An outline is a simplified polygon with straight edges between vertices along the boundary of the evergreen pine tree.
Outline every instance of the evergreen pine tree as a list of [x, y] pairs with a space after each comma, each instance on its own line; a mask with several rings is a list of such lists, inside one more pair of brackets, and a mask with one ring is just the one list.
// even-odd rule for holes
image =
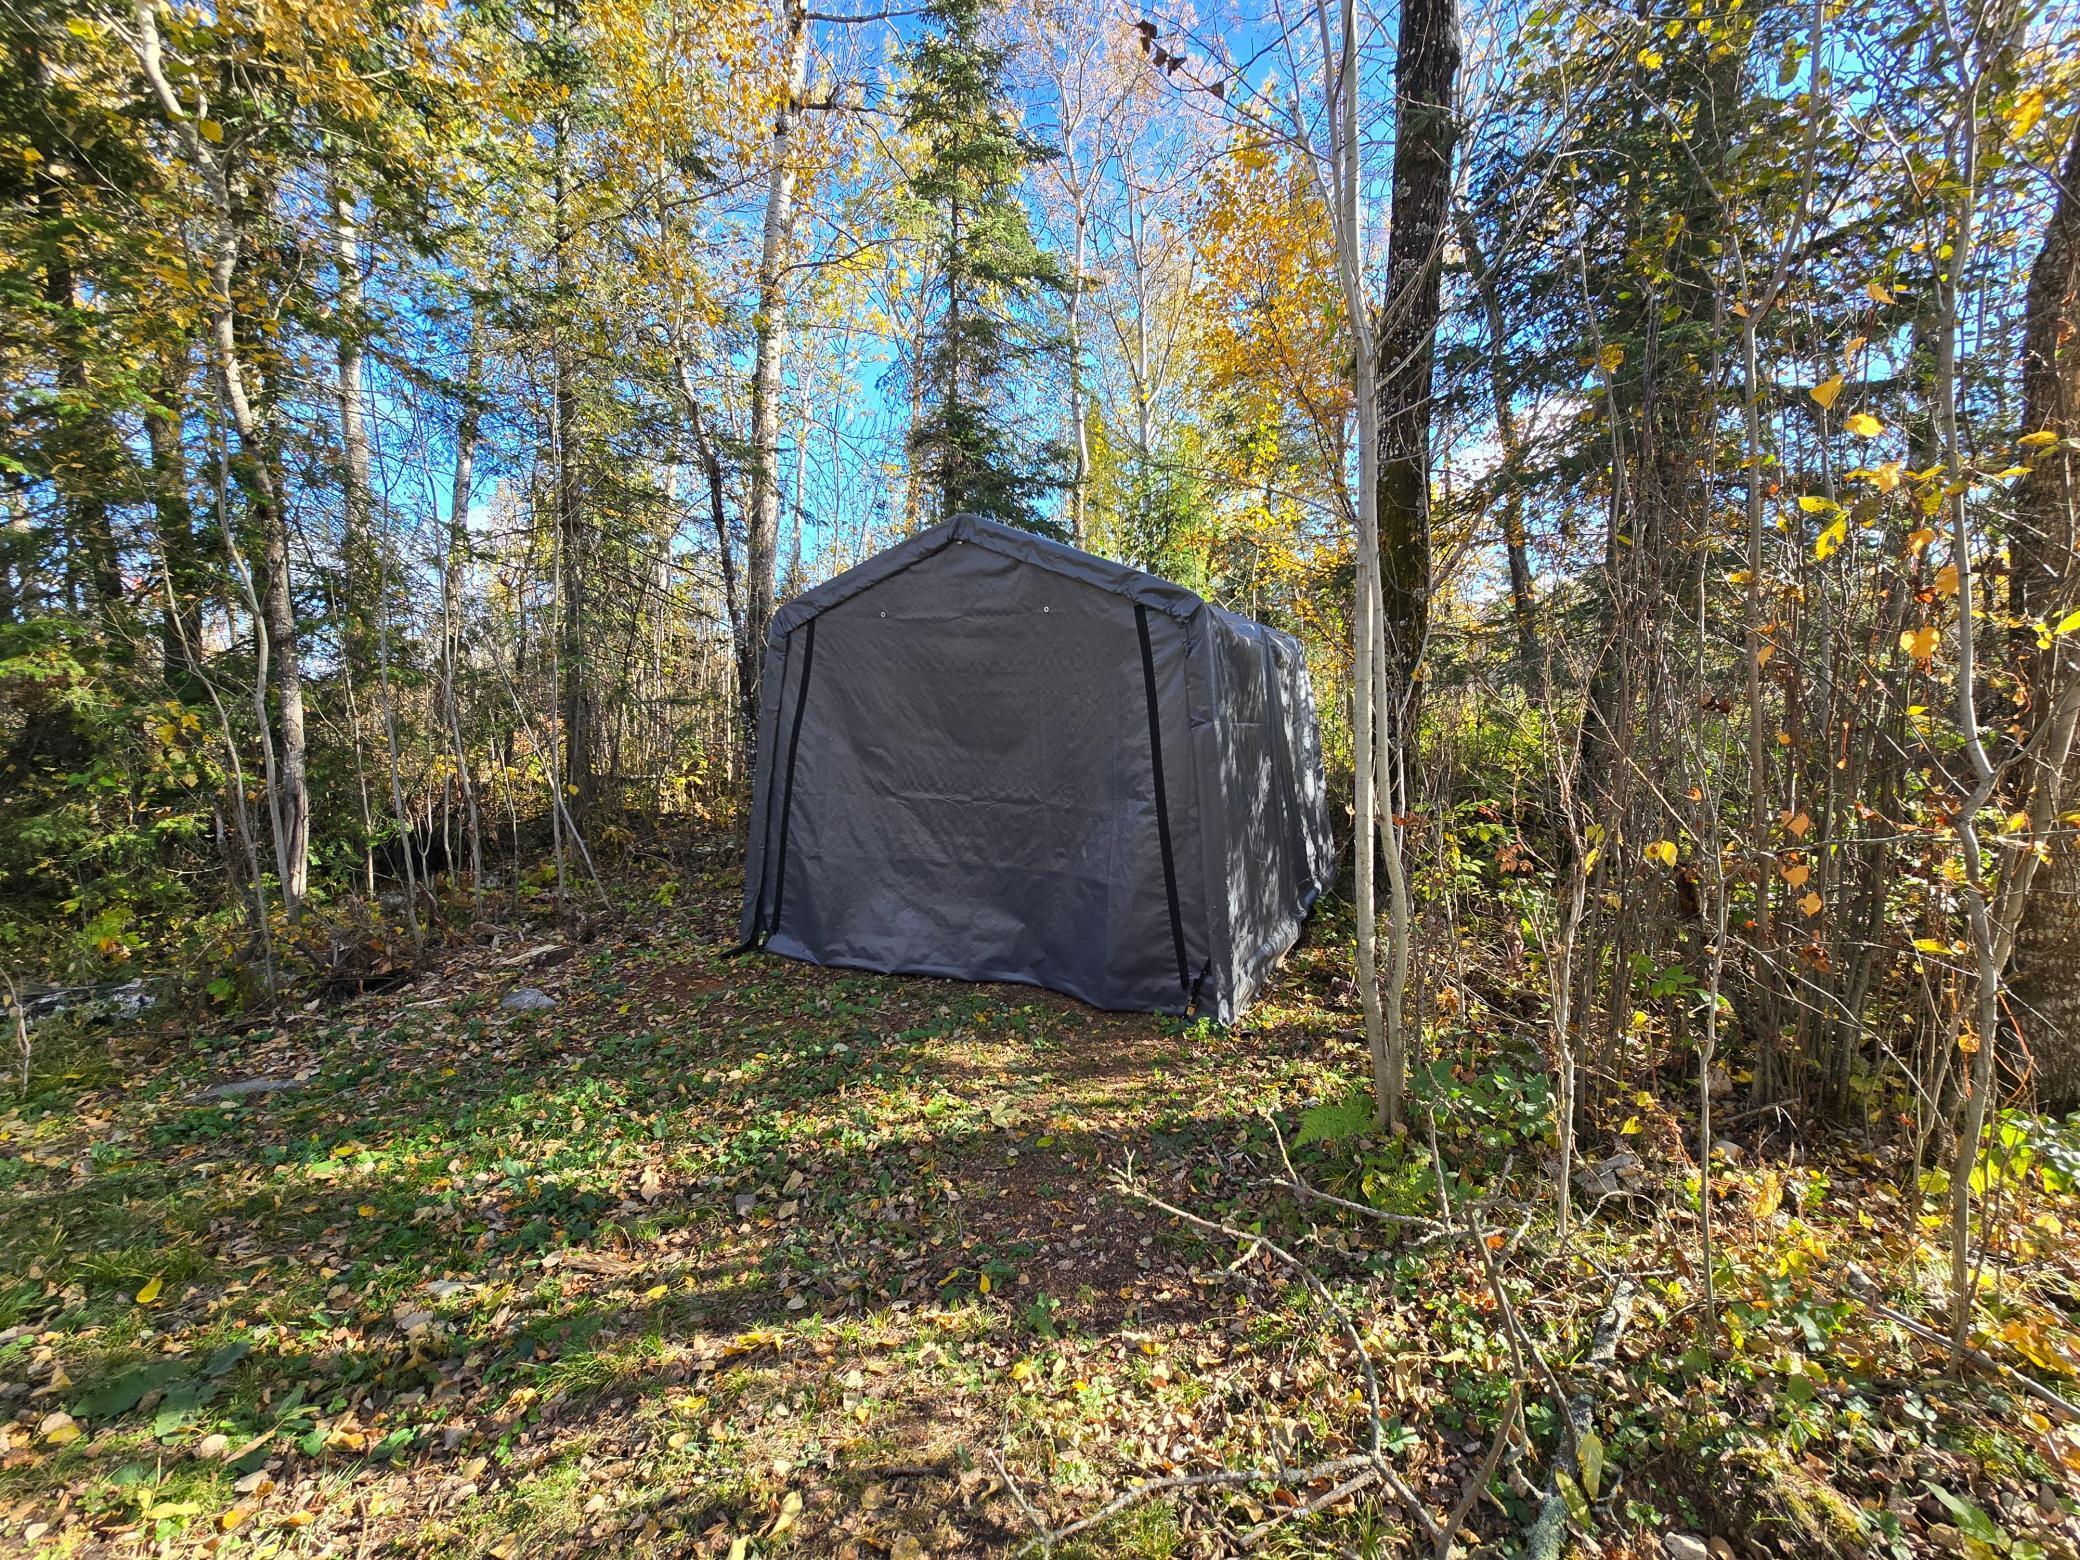
[[1019, 192], [1026, 170], [1054, 153], [1014, 127], [1006, 116], [1005, 52], [984, 36], [992, 0], [934, 0], [926, 12], [931, 27], [908, 51], [903, 124], [924, 144], [925, 158], [909, 179], [909, 198], [932, 251], [939, 299], [916, 370], [927, 382], [908, 446], [923, 486], [942, 517], [965, 509], [1041, 532], [1055, 529], [1038, 515], [1034, 502], [1058, 481], [1059, 452], [1022, 437], [1007, 401], [1006, 370], [1046, 346], [1021, 310], [1040, 290], [1061, 285], [1060, 267], [1035, 242]]

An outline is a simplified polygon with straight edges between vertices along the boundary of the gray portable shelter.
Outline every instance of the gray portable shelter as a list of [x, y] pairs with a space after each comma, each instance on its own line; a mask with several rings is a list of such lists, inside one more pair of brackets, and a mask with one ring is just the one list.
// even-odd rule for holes
[[1291, 944], [1335, 867], [1311, 682], [1293, 638], [1209, 604], [1189, 589], [977, 516], [957, 515], [801, 595], [777, 613], [767, 642], [742, 927], [744, 944], [820, 964], [1047, 986], [1105, 1009], [1205, 1014], [1232, 1022]]

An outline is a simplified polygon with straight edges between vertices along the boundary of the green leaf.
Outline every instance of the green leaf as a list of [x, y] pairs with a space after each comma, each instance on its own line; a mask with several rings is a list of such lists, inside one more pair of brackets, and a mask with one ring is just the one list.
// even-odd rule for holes
[[170, 1388], [156, 1411], [152, 1432], [155, 1437], [164, 1438], [187, 1424], [197, 1410], [210, 1401], [218, 1391], [220, 1383], [214, 1380], [190, 1380], [180, 1381]]
[[244, 1340], [234, 1340], [214, 1352], [203, 1367], [206, 1375], [213, 1378], [224, 1375], [250, 1353], [251, 1344]]
[[1931, 1481], [1924, 1481], [1926, 1488], [1946, 1506], [1957, 1520], [1958, 1529], [1968, 1537], [1997, 1550], [2005, 1550], [2008, 1546], [2008, 1537], [1986, 1512], [1971, 1502], [1955, 1495]]
[[90, 1390], [73, 1404], [71, 1411], [78, 1418], [96, 1419], [113, 1417], [131, 1410], [150, 1392], [163, 1388], [182, 1373], [182, 1363], [174, 1360], [159, 1360], [138, 1367], [104, 1382]]
[[1589, 1429], [1581, 1438], [1577, 1449], [1582, 1489], [1591, 1501], [1598, 1496], [1605, 1459], [1604, 1445], [1596, 1432]]

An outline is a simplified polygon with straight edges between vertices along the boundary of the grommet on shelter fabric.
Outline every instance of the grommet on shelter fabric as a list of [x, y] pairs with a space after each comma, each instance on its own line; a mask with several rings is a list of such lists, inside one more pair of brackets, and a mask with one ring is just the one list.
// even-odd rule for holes
[[825, 965], [1045, 985], [1104, 1008], [1237, 1017], [1291, 946], [1335, 866], [1311, 685], [1299, 645], [1286, 634], [1229, 613], [1182, 586], [1023, 531], [965, 514], [902, 542], [782, 607], [769, 646], [745, 884], [744, 938], [768, 951]]

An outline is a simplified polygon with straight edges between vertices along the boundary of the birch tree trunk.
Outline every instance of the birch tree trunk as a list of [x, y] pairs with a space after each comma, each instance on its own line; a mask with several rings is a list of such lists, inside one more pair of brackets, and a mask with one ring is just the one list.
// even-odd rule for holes
[[365, 684], [374, 663], [372, 617], [381, 612], [374, 555], [371, 462], [365, 398], [365, 365], [361, 244], [352, 191], [335, 184], [331, 198], [337, 293], [337, 392], [341, 450], [343, 587], [341, 628], [347, 672], [358, 684]]
[[1384, 1128], [1398, 1105], [1399, 1080], [1391, 1067], [1378, 972], [1375, 854], [1380, 807], [1375, 725], [1379, 716], [1377, 672], [1380, 640], [1379, 411], [1376, 345], [1367, 284], [1360, 201], [1362, 143], [1359, 136], [1357, 30], [1354, 0], [1339, 0], [1333, 43], [1325, 0], [1317, 0], [1315, 19], [1321, 36], [1324, 96], [1330, 135], [1328, 177], [1315, 173], [1330, 218], [1352, 352], [1352, 380], [1357, 422], [1358, 468], [1355, 498], [1356, 535], [1352, 659], [1354, 909], [1356, 926], [1356, 973], [1375, 1088], [1375, 1121]]
[[1074, 463], [1070, 502], [1070, 543], [1078, 548], [1084, 545], [1086, 503], [1090, 472], [1090, 456], [1087, 409], [1082, 370], [1081, 312], [1084, 294], [1089, 220], [1084, 191], [1078, 190], [1073, 194], [1074, 244], [1066, 314], [1065, 349], [1067, 353], [1073, 459]]
[[797, 210], [795, 144], [807, 82], [809, 47], [808, 19], [799, 0], [785, 0], [786, 58], [784, 96], [775, 115], [757, 284], [758, 302], [754, 325], [755, 352], [751, 400], [750, 500], [746, 528], [744, 641], [740, 693], [747, 748], [756, 742], [763, 644], [774, 612], [780, 501], [778, 453], [785, 364], [792, 346], [787, 273], [791, 261]]
[[225, 406], [235, 431], [262, 538], [263, 587], [259, 607], [275, 689], [276, 762], [271, 797], [285, 910], [294, 921], [308, 890], [310, 812], [300, 658], [288, 548], [287, 524], [272, 463], [252, 402], [239, 343], [234, 289], [241, 245], [237, 208], [226, 162], [203, 137], [182, 106], [167, 74], [152, 0], [137, 0], [131, 15], [135, 32], [129, 41], [156, 102], [204, 184], [214, 220], [209, 249], [209, 340]]

